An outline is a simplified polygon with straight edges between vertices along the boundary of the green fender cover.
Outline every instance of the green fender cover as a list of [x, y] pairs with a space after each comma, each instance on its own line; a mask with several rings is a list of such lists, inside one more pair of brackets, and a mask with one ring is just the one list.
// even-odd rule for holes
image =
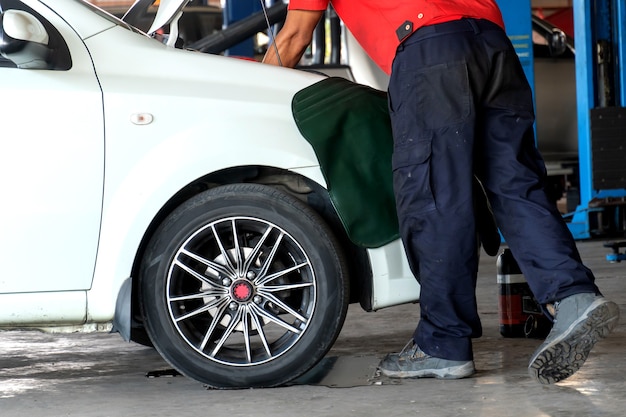
[[[380, 247], [400, 237], [393, 188], [391, 160], [393, 149], [393, 140], [386, 93], [342, 78], [331, 77], [322, 80], [296, 93], [292, 102], [292, 109], [295, 121], [301, 133], [314, 149], [327, 184], [330, 197], [349, 237], [355, 244], [369, 248]], [[501, 238], [484, 189], [478, 179], [474, 178], [474, 207], [478, 237], [488, 255], [495, 256], [499, 250]]]
[[384, 92], [337, 77], [327, 78], [296, 93], [291, 104], [295, 121], [302, 135], [312, 145], [320, 164], [331, 199], [350, 238], [354, 243], [364, 247], [378, 247], [399, 238], [399, 230], [392, 185], [391, 157], [393, 148], [390, 119], [387, 106], [387, 96]]

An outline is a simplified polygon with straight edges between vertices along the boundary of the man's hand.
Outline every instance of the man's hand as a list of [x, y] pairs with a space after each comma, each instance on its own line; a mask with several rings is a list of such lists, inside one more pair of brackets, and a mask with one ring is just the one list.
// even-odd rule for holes
[[[275, 46], [270, 44], [263, 60], [263, 63], [275, 65], [280, 65], [292, 68], [299, 62], [306, 49], [311, 42], [314, 30], [325, 11], [289, 10], [284, 25], [275, 38]], [[276, 54], [276, 47], [280, 58], [280, 62]]]

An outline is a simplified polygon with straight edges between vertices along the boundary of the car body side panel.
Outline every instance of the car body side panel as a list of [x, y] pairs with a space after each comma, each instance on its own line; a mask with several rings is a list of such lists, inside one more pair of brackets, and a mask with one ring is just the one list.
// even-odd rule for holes
[[31, 70], [12, 68], [0, 68], [0, 114], [5, 115], [2, 119], [2, 150], [0, 154], [0, 175], [4, 201], [0, 208], [0, 262], [3, 266], [0, 276], [0, 293], [23, 293], [37, 291], [87, 290], [91, 284], [97, 248], [102, 200], [103, 182], [104, 134], [101, 93], [88, 52], [79, 37], [57, 16], [35, 3], [35, 10], [43, 14], [59, 30], [72, 51], [73, 66], [69, 71]]
[[43, 327], [73, 325], [80, 325], [86, 322], [86, 291], [60, 291], [58, 292], [26, 293], [0, 294], [0, 315], [2, 327], [17, 327], [41, 325]]
[[400, 304], [419, 301], [420, 291], [420, 287], [417, 281], [414, 277], [409, 267], [402, 242], [398, 239], [382, 247], [368, 250], [368, 254], [371, 261], [373, 278], [373, 292], [372, 309], [375, 310]]

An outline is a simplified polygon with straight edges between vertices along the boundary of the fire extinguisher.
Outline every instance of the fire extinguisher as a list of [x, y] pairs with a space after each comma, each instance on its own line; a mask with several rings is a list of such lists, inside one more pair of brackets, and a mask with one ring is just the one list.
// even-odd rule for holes
[[552, 323], [543, 312], [535, 298], [511, 251], [507, 248], [497, 257], [497, 280], [499, 296], [499, 310], [500, 332], [503, 337], [510, 337], [545, 338], [552, 327]]

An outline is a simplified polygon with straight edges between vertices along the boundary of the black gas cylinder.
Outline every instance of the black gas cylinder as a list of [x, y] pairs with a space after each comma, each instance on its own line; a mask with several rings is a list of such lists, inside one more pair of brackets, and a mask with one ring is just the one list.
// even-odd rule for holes
[[506, 248], [497, 258], [497, 279], [499, 298], [499, 314], [500, 332], [503, 337], [510, 337], [545, 338], [551, 329], [551, 322], [545, 315], [536, 300], [527, 282], [510, 250]]

